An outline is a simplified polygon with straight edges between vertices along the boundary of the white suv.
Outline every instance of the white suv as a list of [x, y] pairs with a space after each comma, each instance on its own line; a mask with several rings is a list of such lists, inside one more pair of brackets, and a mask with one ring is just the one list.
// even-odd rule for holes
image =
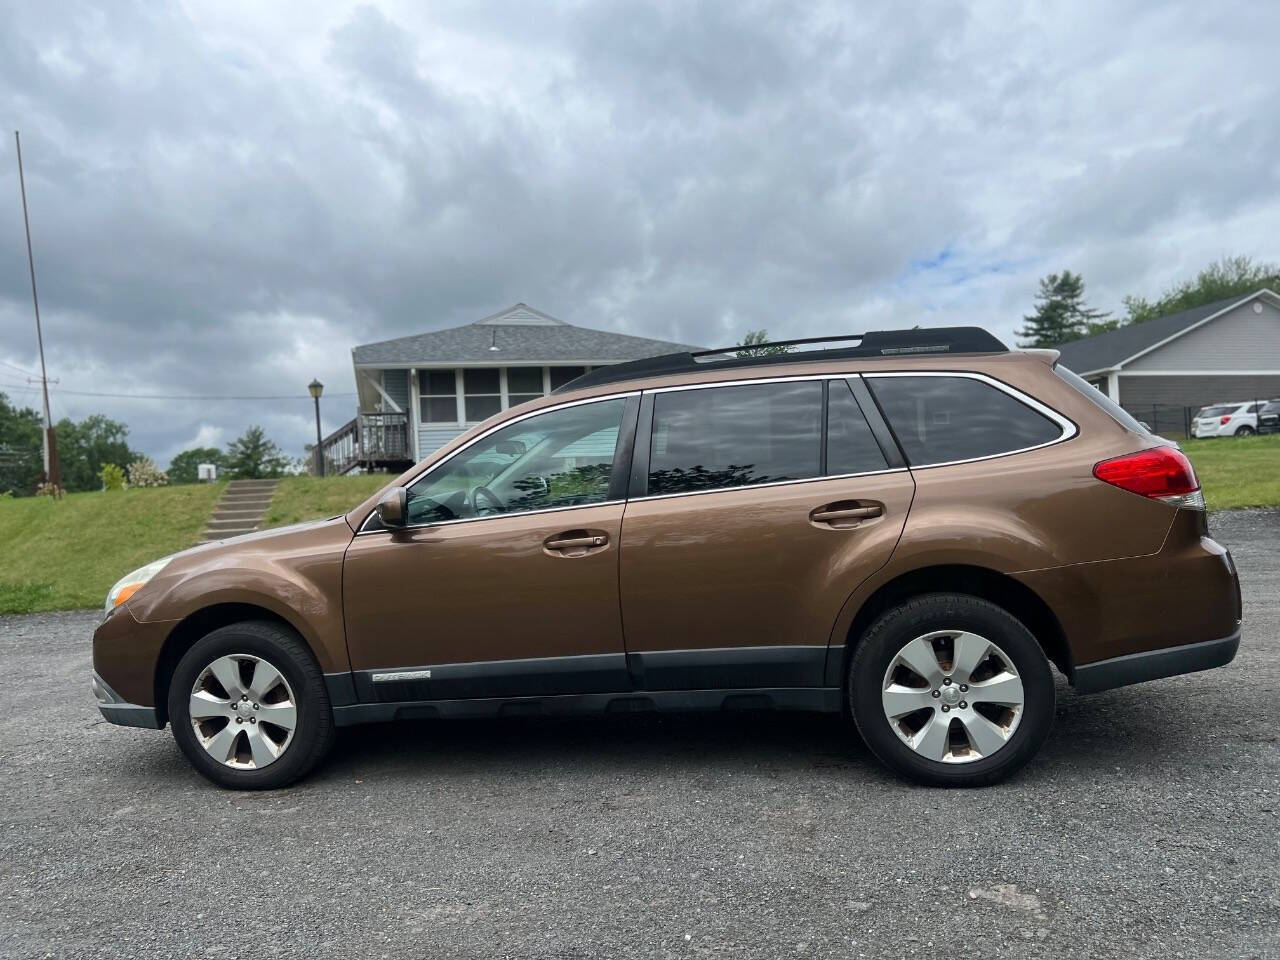
[[1202, 408], [1196, 413], [1191, 426], [1191, 437], [1201, 438], [1224, 436], [1248, 436], [1256, 433], [1258, 410], [1265, 405], [1265, 400], [1255, 402], [1218, 404]]

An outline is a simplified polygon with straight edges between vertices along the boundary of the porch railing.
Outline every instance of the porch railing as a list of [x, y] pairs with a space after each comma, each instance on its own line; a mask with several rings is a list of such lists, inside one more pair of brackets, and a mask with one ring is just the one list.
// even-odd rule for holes
[[322, 439], [320, 445], [326, 474], [338, 474], [345, 473], [358, 466], [373, 468], [386, 464], [411, 460], [408, 431], [408, 415], [404, 413], [359, 413], [356, 417]]

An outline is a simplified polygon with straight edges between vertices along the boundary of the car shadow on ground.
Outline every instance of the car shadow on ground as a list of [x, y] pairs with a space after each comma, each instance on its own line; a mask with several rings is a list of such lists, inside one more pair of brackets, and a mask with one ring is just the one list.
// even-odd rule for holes
[[[322, 777], [357, 777], [374, 769], [381, 776], [464, 775], [498, 767], [511, 777], [542, 776], [551, 768], [562, 772], [678, 772], [682, 775], [749, 770], [785, 771], [844, 768], [860, 777], [893, 780], [866, 748], [849, 719], [840, 716], [766, 711], [728, 713], [615, 715], [595, 717], [533, 717], [456, 721], [421, 720], [343, 728]], [[1233, 724], [1228, 713], [1217, 716], [1185, 711], [1178, 690], [1151, 685], [1080, 697], [1059, 681], [1056, 724], [1039, 757], [1019, 778], [1033, 778], [1064, 763], [1078, 773], [1158, 767], [1185, 756], [1199, 744], [1231, 737]]]

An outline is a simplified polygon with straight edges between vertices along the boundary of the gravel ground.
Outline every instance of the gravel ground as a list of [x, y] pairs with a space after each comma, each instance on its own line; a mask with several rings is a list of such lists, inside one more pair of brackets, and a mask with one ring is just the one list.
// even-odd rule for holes
[[0, 955], [19, 957], [596, 957], [801, 956], [1280, 957], [1280, 512], [1239, 511], [1213, 517], [1214, 534], [1234, 550], [1245, 586], [1245, 635], [1238, 660], [1222, 670], [1082, 698], [1061, 687], [1056, 727], [1040, 758], [1010, 784], [969, 793], [914, 788], [887, 775], [840, 720], [812, 715], [754, 715], [405, 724], [344, 730], [330, 762], [303, 784], [281, 793], [237, 794], [214, 789], [189, 769], [166, 732], [129, 730], [102, 723], [87, 689], [92, 612], [0, 618]]

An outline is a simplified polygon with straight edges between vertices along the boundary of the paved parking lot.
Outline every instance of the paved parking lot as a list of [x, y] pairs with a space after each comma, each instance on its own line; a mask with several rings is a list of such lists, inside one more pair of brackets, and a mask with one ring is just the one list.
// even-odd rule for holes
[[1246, 624], [1242, 654], [1223, 670], [1081, 698], [1061, 686], [1056, 728], [1040, 759], [1010, 784], [981, 791], [945, 792], [911, 787], [884, 773], [840, 721], [824, 717], [768, 715], [414, 724], [345, 730], [330, 763], [294, 790], [252, 795], [218, 791], [192, 773], [166, 733], [122, 729], [101, 723], [87, 688], [93, 612], [0, 618], [0, 953], [15, 957], [529, 957], [1280, 956], [1280, 512], [1239, 512], [1214, 517], [1214, 533], [1232, 548], [1243, 574]]

